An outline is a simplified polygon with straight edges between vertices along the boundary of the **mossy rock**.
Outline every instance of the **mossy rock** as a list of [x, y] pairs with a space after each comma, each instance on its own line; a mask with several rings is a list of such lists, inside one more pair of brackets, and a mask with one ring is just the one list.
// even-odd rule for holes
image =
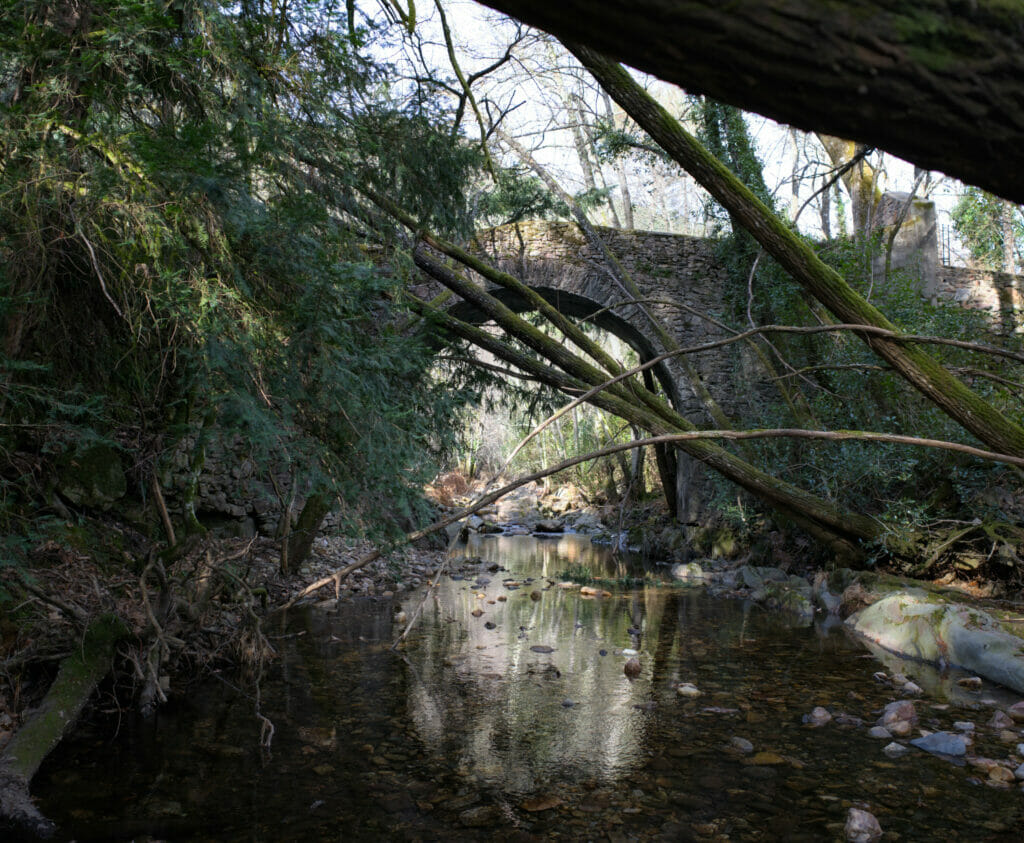
[[913, 588], [889, 594], [870, 606], [852, 615], [845, 622], [856, 632], [893, 653], [943, 666], [957, 666], [1024, 694], [1024, 640], [1002, 625], [986, 612], [965, 604], [946, 600], [943, 596], [920, 589]]
[[740, 549], [739, 542], [734, 532], [727, 527], [698, 527], [693, 529], [689, 536], [691, 545], [698, 553], [715, 558], [734, 558]]
[[60, 495], [75, 505], [92, 508], [109, 509], [124, 496], [127, 490], [127, 481], [120, 455], [110, 444], [95, 442], [87, 444], [80, 444], [71, 451], [64, 454], [59, 461], [57, 489]]
[[809, 583], [797, 577], [783, 582], [775, 581], [766, 581], [763, 588], [765, 604], [768, 608], [788, 614], [799, 621], [808, 623], [813, 619], [815, 611], [811, 598], [811, 589]]

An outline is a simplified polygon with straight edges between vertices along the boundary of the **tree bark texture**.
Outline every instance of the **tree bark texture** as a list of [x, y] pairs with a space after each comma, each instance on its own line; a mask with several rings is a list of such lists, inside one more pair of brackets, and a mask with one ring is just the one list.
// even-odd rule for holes
[[[590, 49], [570, 42], [566, 44], [626, 112], [675, 160], [699, 182], [731, 214], [798, 283], [842, 321], [891, 330], [897, 329], [882, 313], [851, 288], [837, 272], [823, 263], [813, 250], [684, 129], [622, 67]], [[917, 390], [995, 451], [1015, 456], [1024, 456], [1024, 429], [1012, 422], [968, 388], [919, 346], [885, 337], [862, 335], [863, 340]]]
[[886, 150], [928, 169], [938, 170], [1019, 203], [1024, 203], [1024, 4], [1002, 0], [843, 0], [739, 0], [726, 4], [713, 0], [484, 0], [485, 4], [563, 38], [573, 40], [683, 87], [801, 128], [854, 139]]
[[287, 544], [287, 563], [288, 569], [285, 573], [293, 572], [298, 570], [310, 553], [314, 540], [324, 519], [330, 510], [331, 499], [323, 493], [312, 493], [307, 499], [300, 513], [295, 527], [284, 540]]
[[81, 647], [62, 662], [58, 675], [43, 701], [30, 718], [15, 734], [0, 757], [0, 821], [5, 820], [40, 837], [51, 837], [55, 827], [35, 807], [29, 794], [29, 783], [44, 759], [74, 725], [97, 685], [110, 670], [117, 642], [127, 634], [124, 624], [115, 616], [103, 616], [92, 623], [87, 630]]

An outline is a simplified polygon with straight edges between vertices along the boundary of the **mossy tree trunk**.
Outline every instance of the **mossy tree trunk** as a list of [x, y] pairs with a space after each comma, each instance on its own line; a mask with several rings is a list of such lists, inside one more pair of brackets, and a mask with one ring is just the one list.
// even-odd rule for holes
[[58, 675], [42, 703], [9, 742], [0, 758], [0, 820], [6, 820], [39, 836], [52, 836], [55, 827], [35, 807], [29, 794], [29, 783], [44, 759], [72, 727], [98, 684], [110, 671], [117, 642], [128, 633], [123, 622], [115, 616], [104, 615], [89, 625], [80, 648], [62, 662]]
[[331, 497], [321, 492], [314, 492], [309, 495], [300, 513], [295, 526], [284, 540], [287, 545], [286, 554], [282, 553], [282, 573], [288, 573], [296, 571], [308, 557], [314, 540], [326, 515], [330, 510]]
[[926, 169], [938, 170], [1018, 203], [1024, 203], [1024, 4], [1002, 0], [928, 0], [846, 0], [842, 3], [813, 0], [742, 0], [728, 4], [707, 0], [483, 0], [492, 7], [556, 35], [579, 43], [685, 88], [804, 129], [850, 138], [887, 150]]
[[[837, 272], [823, 263], [810, 246], [775, 215], [722, 164], [709, 153], [619, 65], [583, 45], [566, 44], [604, 88], [653, 139], [688, 172], [770, 253], [808, 293], [822, 303], [841, 321], [897, 331], [897, 327], [853, 289]], [[1002, 415], [921, 348], [913, 344], [879, 336], [863, 335], [864, 341], [918, 391], [993, 450], [1013, 456], [1024, 456], [1024, 429]]]

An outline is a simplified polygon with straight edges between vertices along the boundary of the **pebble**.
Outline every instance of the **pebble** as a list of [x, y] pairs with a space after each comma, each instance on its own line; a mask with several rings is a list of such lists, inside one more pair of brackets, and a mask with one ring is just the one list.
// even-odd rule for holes
[[957, 684], [961, 687], [970, 690], [980, 690], [982, 687], [982, 678], [975, 676], [973, 677], [967, 677], [957, 680]]
[[908, 681], [901, 687], [901, 691], [905, 694], [912, 695], [921, 695], [924, 693], [922, 688], [912, 681]]
[[955, 729], [959, 731], [966, 732], [973, 732], [975, 729], [975, 723], [968, 721], [955, 721], [953, 725]]
[[990, 768], [988, 773], [990, 781], [1006, 784], [1012, 783], [1015, 779], [1015, 772], [1001, 765], [997, 765]]
[[881, 838], [883, 832], [876, 817], [868, 811], [852, 807], [848, 811], [844, 832], [846, 840], [850, 843], [873, 843]]
[[818, 706], [813, 709], [811, 713], [803, 716], [803, 723], [813, 728], [821, 727], [832, 721], [832, 714], [822, 706]]
[[640, 675], [642, 669], [640, 661], [637, 658], [633, 657], [626, 662], [623, 669], [624, 674], [629, 678], [632, 679]]
[[692, 698], [700, 696], [702, 692], [694, 685], [690, 683], [681, 683], [676, 690], [678, 695], [683, 697]]
[[890, 723], [904, 721], [912, 723], [917, 722], [917, 715], [915, 707], [912, 702], [905, 700], [899, 700], [886, 705], [882, 715], [879, 719], [878, 725], [882, 725], [888, 728]]
[[988, 724], [992, 729], [1003, 730], [1011, 728], [1013, 725], [1013, 721], [1007, 713], [1000, 710], [996, 710], [989, 721]]
[[780, 755], [776, 753], [768, 751], [762, 751], [757, 753], [745, 763], [761, 766], [774, 766], [786, 763], [785, 759]]
[[744, 754], [748, 754], [753, 751], [754, 748], [752, 743], [747, 739], [737, 736], [733, 736], [730, 742], [730, 745]]
[[875, 726], [868, 730], [868, 737], [880, 739], [890, 739], [893, 737], [889, 730], [881, 726]]
[[1017, 780], [1024, 780], [1024, 762], [1014, 770], [1014, 775]]
[[884, 727], [894, 736], [905, 737], [911, 733], [913, 724], [917, 722], [917, 714], [913, 703], [907, 700], [901, 700], [887, 704], [882, 715], [877, 721], [877, 725]]
[[1007, 713], [1012, 720], [1017, 723], [1024, 723], [1024, 701], [1020, 701], [1011, 706], [1007, 709]]
[[909, 721], [897, 721], [890, 724], [888, 728], [892, 735], [898, 737], [905, 737], [910, 735], [913, 730], [913, 724]]
[[883, 748], [883, 753], [890, 758], [898, 758], [906, 754], [909, 750], [907, 747], [897, 742], [891, 742]]

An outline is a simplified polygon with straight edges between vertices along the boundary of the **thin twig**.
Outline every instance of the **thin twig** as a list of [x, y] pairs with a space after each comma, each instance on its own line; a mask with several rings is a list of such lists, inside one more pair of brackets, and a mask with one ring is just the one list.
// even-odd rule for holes
[[78, 222], [76, 218], [72, 216], [75, 226], [76, 232], [86, 247], [90, 255], [91, 261], [96, 274], [103, 294], [120, 318], [125, 319], [124, 314], [108, 292], [98, 260], [93, 247]]
[[[560, 472], [579, 464], [634, 448], [708, 439], [746, 440], [772, 438], [797, 438], [832, 441], [862, 441], [923, 447], [956, 452], [1024, 468], [1024, 458], [995, 452], [960, 443], [909, 436], [868, 431], [836, 430], [810, 430], [795, 428], [774, 428], [753, 430], [702, 430], [663, 435], [621, 443], [566, 460], [554, 466], [523, 476], [493, 492], [485, 495], [471, 505], [424, 528], [405, 535], [404, 542], [409, 543], [434, 533], [464, 518], [522, 486]], [[286, 611], [304, 597], [332, 583], [338, 583], [352, 572], [363, 567], [381, 556], [383, 552], [378, 549], [337, 571], [305, 587], [279, 608]]]

